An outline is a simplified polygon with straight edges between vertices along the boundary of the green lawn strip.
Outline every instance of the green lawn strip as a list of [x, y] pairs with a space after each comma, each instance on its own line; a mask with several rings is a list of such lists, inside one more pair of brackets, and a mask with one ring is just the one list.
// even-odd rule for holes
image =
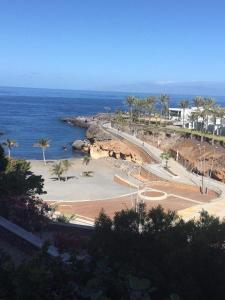
[[[220, 141], [224, 142], [225, 140], [225, 136], [218, 135], [214, 135], [210, 133], [206, 133], [199, 131], [186, 128], [177, 127], [171, 128], [167, 128], [166, 126], [162, 126], [154, 124], [146, 125], [148, 124], [139, 123], [135, 123], [133, 122], [129, 125], [134, 126], [142, 126], [142, 129], [147, 131], [148, 130], [154, 130], [170, 132], [178, 132], [191, 134], [197, 136], [202, 137], [202, 136], [206, 138], [213, 139], [216, 141]], [[127, 124], [129, 124], [129, 123], [126, 119], [127, 122], [115, 122], [115, 123], [123, 125], [126, 123]]]
[[214, 135], [209, 133], [206, 133], [190, 129], [186, 128], [175, 128], [172, 130], [179, 132], [188, 133], [194, 135], [196, 135], [202, 137], [202, 136], [207, 138], [212, 139], [219, 141], [225, 141], [225, 136], [218, 135]]

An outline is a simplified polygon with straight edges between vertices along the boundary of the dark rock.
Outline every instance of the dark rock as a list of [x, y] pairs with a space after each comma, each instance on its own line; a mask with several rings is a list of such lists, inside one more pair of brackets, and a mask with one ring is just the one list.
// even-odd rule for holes
[[112, 136], [104, 131], [105, 130], [102, 130], [100, 126], [96, 124], [93, 124], [89, 126], [86, 133], [86, 137], [92, 142], [96, 141], [111, 140], [112, 138]]
[[73, 149], [77, 150], [81, 150], [88, 145], [87, 144], [85, 141], [79, 140], [77, 140], [73, 142], [72, 147]]
[[[108, 121], [112, 118], [110, 114], [97, 114], [99, 115], [91, 116], [82, 116], [74, 117], [62, 118], [61, 121], [71, 125], [80, 127], [85, 128], [87, 128], [86, 135], [87, 139], [92, 143], [96, 141], [112, 140], [112, 136], [103, 130], [99, 124], [103, 121]], [[75, 143], [73, 143], [73, 149], [74, 149], [81, 150], [79, 149], [85, 150], [82, 148], [86, 148], [85, 151], [86, 151], [88, 145], [82, 144], [85, 142], [83, 141], [75, 141]]]
[[67, 123], [71, 125], [76, 126], [83, 128], [87, 128], [91, 125], [90, 124], [87, 118], [83, 117], [73, 117], [69, 118], [62, 118], [61, 121]]

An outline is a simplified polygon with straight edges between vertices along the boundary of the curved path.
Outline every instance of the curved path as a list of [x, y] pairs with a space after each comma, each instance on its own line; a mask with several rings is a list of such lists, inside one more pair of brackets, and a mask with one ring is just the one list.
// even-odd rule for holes
[[[145, 143], [136, 137], [124, 132], [119, 131], [114, 128], [112, 128], [110, 123], [102, 123], [101, 125], [102, 129], [115, 136], [120, 137], [140, 147], [157, 162], [154, 164], [145, 164], [144, 168], [150, 172], [164, 179], [171, 181], [200, 186], [202, 181], [202, 177], [192, 173], [188, 171], [174, 159], [170, 159], [169, 164], [170, 169], [175, 176], [165, 170], [162, 166], [162, 161], [160, 157], [162, 151], [159, 149], [151, 145]], [[225, 218], [225, 185], [221, 182], [214, 180], [210, 178], [204, 177], [204, 186], [218, 193], [219, 197], [213, 200], [209, 203], [200, 204], [178, 211], [179, 215], [183, 217], [186, 221], [194, 217], [198, 217], [200, 212], [204, 209], [210, 214], [214, 215], [220, 218]]]

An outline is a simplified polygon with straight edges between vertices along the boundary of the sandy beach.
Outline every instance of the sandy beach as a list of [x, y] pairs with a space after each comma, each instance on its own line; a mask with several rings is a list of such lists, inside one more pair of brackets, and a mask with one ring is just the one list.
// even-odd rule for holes
[[[45, 190], [47, 194], [41, 196], [44, 200], [63, 201], [68, 201], [91, 200], [112, 198], [135, 192], [135, 189], [121, 185], [115, 182], [114, 181], [114, 175], [118, 175], [127, 178], [126, 173], [119, 168], [114, 166], [112, 162], [105, 159], [91, 160], [87, 166], [83, 164], [81, 158], [71, 158], [72, 165], [68, 172], [68, 181], [58, 181], [55, 176], [51, 174], [52, 165], [57, 161], [48, 161], [47, 166], [44, 165], [43, 161], [35, 160], [31, 160], [31, 171], [38, 175], [42, 175], [45, 181]], [[83, 171], [93, 171], [93, 177], [88, 177], [82, 176]]]

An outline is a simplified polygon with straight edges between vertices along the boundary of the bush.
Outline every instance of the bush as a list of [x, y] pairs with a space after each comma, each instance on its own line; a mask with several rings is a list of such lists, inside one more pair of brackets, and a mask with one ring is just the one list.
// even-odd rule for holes
[[63, 251], [66, 244], [72, 254], [69, 263], [64, 263], [60, 258], [52, 259], [46, 253], [46, 248], [36, 257], [16, 268], [12, 264], [7, 257], [0, 254], [0, 298], [24, 300], [31, 299], [53, 299], [58, 300], [65, 299], [69, 300], [78, 299], [125, 299], [140, 300], [144, 299], [161, 300], [207, 300], [211, 299], [220, 300], [224, 299], [225, 291], [224, 280], [225, 258], [224, 244], [225, 230], [225, 223], [203, 212], [199, 221], [190, 221], [186, 223], [173, 212], [166, 212], [160, 207], [146, 211], [143, 204], [137, 211], [129, 210], [124, 210], [118, 213], [112, 220], [102, 211], [96, 222], [95, 232], [88, 246], [89, 255], [83, 250], [82, 255], [76, 256], [77, 252], [81, 249], [79, 242], [79, 236], [71, 234], [59, 234], [56, 244]]
[[0, 200], [0, 215], [7, 219], [28, 230], [29, 231], [39, 231], [43, 229], [47, 224], [52, 214], [52, 210], [50, 206], [38, 197], [32, 196], [12, 196]]
[[5, 163], [5, 157], [1, 158], [0, 156], [0, 165], [4, 164], [4, 167], [0, 173], [0, 199], [9, 196], [33, 195], [38, 194], [44, 194], [43, 188], [44, 186], [44, 179], [39, 175], [34, 175], [30, 170], [30, 163], [23, 160], [19, 160], [7, 159]]
[[91, 249], [95, 260], [100, 260], [103, 256], [108, 258], [108, 265], [116, 272], [125, 272], [129, 276], [135, 276], [139, 278], [145, 278], [158, 288], [154, 293], [153, 299], [165, 299], [168, 294], [177, 294], [183, 299], [222, 299], [225, 294], [224, 276], [225, 264], [225, 252], [224, 248], [225, 236], [225, 222], [221, 222], [216, 218], [210, 216], [205, 212], [201, 212], [201, 217], [199, 221], [190, 221], [186, 223], [173, 212], [166, 213], [160, 206], [152, 209], [148, 212], [142, 209], [141, 213], [130, 210], [124, 210], [116, 214], [113, 221], [102, 212], [96, 222], [96, 230], [92, 240]]
[[26, 161], [9, 159], [5, 158], [3, 150], [0, 145], [0, 215], [31, 231], [41, 230], [45, 226], [48, 221], [48, 219], [51, 215], [51, 208], [39, 198], [34, 195], [46, 193], [43, 191], [44, 181], [42, 176], [34, 175], [30, 170], [30, 163]]
[[79, 234], [77, 233], [71, 233], [63, 232], [65, 233], [59, 232], [61, 233], [57, 233], [54, 238], [55, 245], [59, 250], [61, 252], [77, 252], [80, 250], [81, 244], [81, 238]]

